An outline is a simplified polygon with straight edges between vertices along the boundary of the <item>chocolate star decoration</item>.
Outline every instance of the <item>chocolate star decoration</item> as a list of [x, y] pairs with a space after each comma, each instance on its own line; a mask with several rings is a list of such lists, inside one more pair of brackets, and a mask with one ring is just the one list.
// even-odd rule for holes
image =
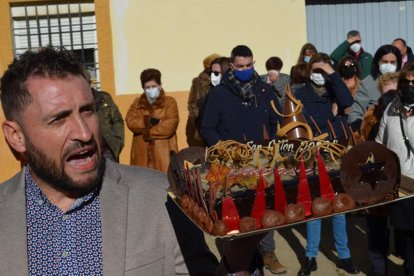
[[368, 157], [366, 162], [363, 164], [360, 163], [358, 164], [361, 175], [359, 182], [362, 183], [369, 183], [372, 189], [375, 190], [379, 182], [380, 181], [384, 181], [388, 180], [387, 176], [385, 175], [384, 170], [385, 162], [377, 163], [375, 162], [373, 153], [370, 153]]

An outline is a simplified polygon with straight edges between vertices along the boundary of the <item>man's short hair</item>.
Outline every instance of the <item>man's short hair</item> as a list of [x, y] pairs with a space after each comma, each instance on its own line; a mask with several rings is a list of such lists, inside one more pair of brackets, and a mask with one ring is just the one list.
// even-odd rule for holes
[[140, 78], [142, 87], [144, 88], [145, 83], [149, 82], [149, 81], [153, 80], [158, 84], [160, 85], [161, 83], [161, 73], [159, 70], [152, 68], [148, 68], [150, 69], [146, 69], [141, 73]]
[[253, 54], [251, 50], [248, 46], [243, 45], [239, 45], [235, 47], [234, 47], [231, 52], [231, 62], [234, 62], [236, 56], [245, 57], [253, 57]]
[[50, 78], [48, 77], [64, 78], [70, 75], [81, 76], [85, 78], [83, 66], [78, 60], [72, 52], [60, 47], [47, 46], [40, 48], [36, 51], [27, 51], [14, 59], [2, 76], [0, 86], [2, 107], [6, 119], [19, 121], [21, 118], [21, 114], [25, 107], [32, 102], [32, 98], [26, 86], [27, 79], [31, 77], [41, 77]]
[[348, 32], [347, 35], [347, 39], [352, 38], [350, 37], [360, 36], [360, 32], [356, 30], [352, 30]]
[[393, 40], [393, 43], [399, 41], [406, 47], [407, 46], [406, 41], [402, 38], [397, 38]]
[[281, 70], [281, 69], [283, 66], [283, 61], [278, 57], [271, 57], [266, 61], [265, 66], [267, 71], [272, 70]]

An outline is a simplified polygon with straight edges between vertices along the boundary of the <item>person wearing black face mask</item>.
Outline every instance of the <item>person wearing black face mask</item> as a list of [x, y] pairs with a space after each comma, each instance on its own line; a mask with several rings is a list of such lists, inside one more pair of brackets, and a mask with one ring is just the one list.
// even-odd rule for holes
[[410, 107], [411, 110], [414, 105], [414, 80], [403, 79], [405, 80], [401, 80], [400, 88], [401, 98], [402, 101], [405, 106]]
[[[371, 208], [365, 214], [367, 230], [368, 250], [368, 254], [371, 265], [371, 269], [374, 275], [388, 275], [388, 261], [390, 234], [391, 234], [388, 227], [388, 205]], [[381, 96], [378, 101], [378, 104], [370, 106], [364, 114], [360, 129], [358, 129], [358, 133], [353, 132], [354, 142], [356, 144], [369, 140], [375, 140], [380, 124], [381, 119], [387, 106], [394, 100], [397, 94], [397, 86], [399, 75], [399, 73], [394, 72], [381, 75], [378, 80], [378, 89], [381, 93]], [[398, 255], [398, 248], [397, 244], [398, 236], [394, 231], [394, 239], [396, 251]]]
[[358, 90], [360, 82], [360, 69], [359, 65], [357, 61], [354, 57], [350, 56], [346, 56], [340, 60], [337, 67], [337, 70], [350, 92], [353, 97], [354, 98]]
[[[414, 150], [413, 146], [414, 136], [414, 118], [413, 114], [414, 98], [414, 62], [406, 64], [400, 72], [397, 89], [398, 95], [392, 103], [387, 107], [381, 120], [379, 129], [376, 141], [385, 145], [396, 153], [399, 158], [401, 170], [401, 182], [408, 180], [414, 181]], [[390, 223], [398, 233], [400, 244], [403, 247], [401, 251], [404, 264], [403, 264], [405, 275], [414, 275], [414, 199], [407, 199], [391, 205], [390, 212]]]

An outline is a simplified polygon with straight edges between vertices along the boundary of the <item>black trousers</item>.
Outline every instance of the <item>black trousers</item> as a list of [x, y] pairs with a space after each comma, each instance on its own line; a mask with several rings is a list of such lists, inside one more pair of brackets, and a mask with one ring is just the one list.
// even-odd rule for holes
[[406, 230], [398, 229], [398, 232], [400, 236], [402, 244], [402, 256], [404, 260], [404, 264], [403, 264], [405, 275], [410, 276], [414, 276], [414, 230]]
[[366, 220], [368, 232], [368, 249], [369, 257], [371, 264], [371, 269], [375, 275], [387, 275], [388, 269], [388, 258], [387, 258], [389, 251], [389, 230], [387, 226], [388, 217], [382, 217], [371, 214], [366, 214]]

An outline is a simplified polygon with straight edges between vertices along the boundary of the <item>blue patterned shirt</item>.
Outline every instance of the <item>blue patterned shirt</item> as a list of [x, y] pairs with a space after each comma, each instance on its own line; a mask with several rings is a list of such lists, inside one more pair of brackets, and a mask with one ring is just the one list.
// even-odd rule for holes
[[97, 192], [93, 192], [81, 198], [77, 199], [67, 212], [63, 212], [56, 206], [52, 204], [40, 190], [32, 177], [28, 165], [25, 168], [25, 176], [27, 207], [28, 255], [30, 275], [103, 275], [102, 238], [102, 234], [100, 212], [100, 202]]

